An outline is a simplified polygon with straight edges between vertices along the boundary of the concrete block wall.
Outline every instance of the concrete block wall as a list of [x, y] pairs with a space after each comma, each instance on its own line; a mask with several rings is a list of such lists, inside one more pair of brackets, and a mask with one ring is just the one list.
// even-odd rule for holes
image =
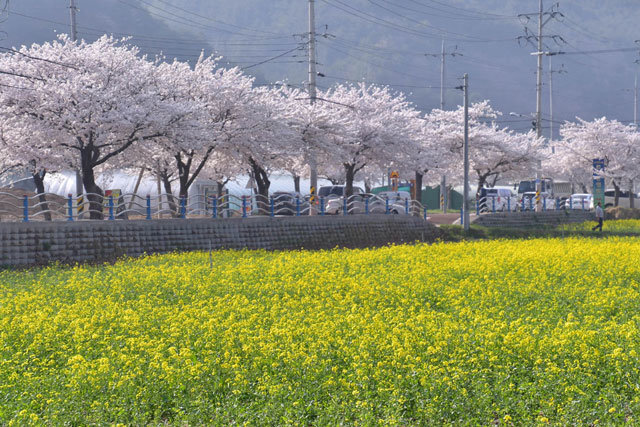
[[298, 249], [330, 249], [336, 247], [365, 247], [417, 241], [433, 241], [440, 237], [440, 232], [436, 227], [420, 218], [402, 215], [358, 215], [360, 216], [264, 217], [218, 219], [186, 219], [111, 221], [0, 223], [0, 266], [11, 266], [44, 264], [54, 261], [69, 263], [110, 261], [119, 257], [176, 251], [219, 249], [261, 249], [275, 250]]
[[476, 217], [472, 222], [477, 225], [492, 227], [534, 228], [541, 226], [557, 226], [563, 224], [590, 221], [595, 221], [595, 215], [592, 211], [570, 210], [552, 210], [554, 211], [536, 212], [527, 211], [523, 212], [511, 212], [482, 214]]

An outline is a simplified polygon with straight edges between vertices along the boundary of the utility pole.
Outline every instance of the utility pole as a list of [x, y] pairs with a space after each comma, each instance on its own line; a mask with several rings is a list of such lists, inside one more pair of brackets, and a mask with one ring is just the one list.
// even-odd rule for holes
[[71, 31], [71, 37], [74, 42], [77, 40], [76, 16], [77, 8], [75, 4], [75, 0], [70, 0], [70, 5], [69, 9], [70, 9]]
[[537, 49], [537, 74], [536, 97], [536, 134], [539, 139], [542, 135], [541, 112], [542, 102], [542, 62], [543, 40], [542, 34], [543, 26], [543, 0], [539, 0], [538, 32], [537, 40], [538, 44]]
[[[316, 78], [317, 74], [316, 69], [316, 44], [315, 21], [315, 11], [314, 4], [315, 0], [308, 0], [309, 30], [309, 57], [309, 73], [308, 77], [309, 89], [309, 96], [311, 105], [316, 102]], [[313, 147], [309, 147], [308, 157], [309, 155], [310, 181], [310, 194], [317, 197], [318, 190], [317, 186], [318, 182], [317, 175], [317, 163]], [[312, 203], [309, 211], [309, 215], [315, 215]]]
[[549, 136], [549, 142], [551, 145], [552, 154], [555, 154], [555, 147], [553, 144], [553, 135], [554, 137], [553, 128], [554, 123], [553, 116], [553, 74], [556, 73], [561, 74], [566, 72], [562, 66], [558, 69], [554, 70], [552, 67], [552, 57], [548, 55], [549, 65], [549, 111], [550, 116], [549, 125], [550, 129]]
[[556, 152], [555, 151], [555, 147], [553, 145], [553, 105], [553, 88], [552, 90], [553, 75], [552, 62], [551, 57], [548, 58], [549, 62], [549, 106], [550, 124], [549, 141], [552, 145], [552, 153]]
[[[77, 41], [77, 34], [76, 17], [77, 9], [76, 5], [75, 0], [70, 0], [70, 7], [69, 5], [70, 12], [71, 34], [72, 41], [75, 42]], [[75, 172], [76, 188], [76, 196], [78, 197], [82, 195], [84, 190], [81, 173], [77, 168]]]
[[[440, 102], [440, 109], [444, 111], [445, 105], [445, 92], [444, 88], [445, 74], [445, 42], [443, 37], [442, 43], [441, 56], [441, 67]], [[440, 197], [442, 205], [441, 209], [443, 213], [447, 213], [448, 203], [448, 192], [446, 188], [447, 183], [446, 174], [441, 174], [440, 193]]]
[[[564, 16], [557, 11], [558, 3], [554, 3], [549, 12], [544, 12], [543, 5], [543, 0], [539, 0], [539, 5], [538, 12], [518, 15], [519, 18], [528, 20], [534, 16], [537, 18], [537, 35], [531, 35], [531, 30], [525, 25], [525, 31], [526, 35], [518, 38], [519, 40], [523, 39], [530, 43], [533, 38], [537, 43], [537, 51], [531, 54], [537, 56], [536, 107], [535, 124], [537, 137], [541, 139], [542, 135], [542, 57], [549, 52], [543, 52], [543, 38], [550, 38], [555, 41], [559, 40], [564, 41], [563, 37], [556, 35], [543, 36], [543, 28], [549, 21], [557, 16]], [[541, 181], [541, 161], [538, 161], [536, 169], [536, 193], [540, 194], [542, 186]], [[541, 197], [536, 197], [536, 212], [542, 211]], [[542, 20], [546, 17], [546, 20]]]
[[468, 90], [468, 74], [464, 73], [464, 84], [463, 88], [464, 92], [464, 169], [463, 200], [463, 214], [464, 230], [468, 231], [470, 226], [469, 201], [469, 116], [468, 109], [469, 105]]
[[638, 125], [637, 117], [638, 105], [638, 79], [637, 70], [635, 74], [634, 87], [634, 126], [637, 127]]
[[[453, 57], [458, 56], [462, 56], [462, 54], [454, 51], [449, 53], [446, 52], [445, 41], [443, 38], [442, 43], [441, 52], [438, 54], [434, 53], [430, 54], [425, 54], [425, 56], [436, 57], [440, 57], [441, 62], [440, 73], [441, 80], [440, 87], [440, 109], [444, 110], [446, 105], [445, 94], [445, 82], [446, 60], [446, 56], [449, 55]], [[448, 192], [446, 191], [447, 185], [446, 175], [441, 175], [440, 190], [440, 196], [442, 203], [442, 209], [443, 213], [447, 213], [448, 203]]]
[[440, 109], [444, 111], [445, 105], [445, 93], [444, 89], [445, 67], [445, 42], [443, 38], [442, 42], [441, 57], [441, 76], [440, 99]]
[[[536, 134], [538, 138], [542, 138], [541, 107], [542, 109], [542, 58], [543, 40], [542, 35], [543, 25], [543, 0], [539, 0], [538, 32], [537, 65], [536, 103]], [[538, 161], [536, 172], [536, 195], [540, 194], [542, 189], [541, 178], [541, 162]], [[541, 197], [536, 197], [536, 201], [535, 212], [542, 212], [542, 207], [540, 201]]]

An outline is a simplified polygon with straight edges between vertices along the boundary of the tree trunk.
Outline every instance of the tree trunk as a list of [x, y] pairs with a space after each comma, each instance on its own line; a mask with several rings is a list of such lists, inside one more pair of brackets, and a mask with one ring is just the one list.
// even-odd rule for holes
[[252, 158], [250, 158], [249, 161], [254, 177], [258, 190], [258, 195], [257, 200], [258, 210], [259, 214], [264, 215], [268, 215], [269, 211], [269, 193], [270, 181], [267, 172]]
[[176, 202], [174, 197], [172, 193], [171, 183], [168, 174], [164, 173], [160, 174], [164, 189], [166, 194], [167, 200], [171, 214], [174, 218], [178, 216], [178, 210]]
[[365, 193], [370, 194], [371, 192], [371, 184], [369, 180], [365, 180], [364, 182], [365, 188]]
[[225, 200], [223, 192], [224, 192], [224, 183], [217, 181], [216, 184], [217, 184], [218, 212], [218, 217], [224, 217], [224, 213], [226, 209], [226, 205], [224, 204], [228, 202]]
[[612, 183], [614, 187], [614, 206], [617, 207], [618, 207], [619, 203], [620, 193], [620, 188], [618, 184], [617, 184], [615, 180], [612, 180]]
[[355, 165], [346, 163], [344, 165], [346, 174], [345, 191], [344, 195], [347, 201], [347, 213], [352, 210], [352, 204], [353, 198], [351, 197], [353, 194], [353, 184], [355, 177]]
[[294, 188], [295, 192], [300, 193], [300, 176], [294, 175], [293, 174]]
[[479, 196], [481, 192], [481, 190], [484, 186], [487, 181], [487, 176], [485, 175], [481, 175], [479, 174], [478, 184], [476, 194], [476, 198], [479, 198]]
[[95, 220], [100, 220], [104, 219], [103, 210], [103, 198], [104, 194], [101, 188], [96, 184], [93, 166], [92, 158], [98, 156], [94, 149], [90, 148], [81, 149], [82, 174], [82, 180], [86, 193], [86, 198], [89, 203], [85, 205], [85, 213], [87, 205], [89, 212], [89, 218]]
[[355, 164], [344, 163], [345, 173], [345, 195], [347, 198], [353, 196], [353, 184], [355, 177]]
[[414, 197], [415, 202], [417, 202], [415, 205], [414, 214], [419, 217], [420, 214], [419, 207], [422, 206], [424, 207], [422, 197], [423, 173], [416, 171], [415, 174]]
[[632, 180], [630, 180], [629, 193], [629, 205], [631, 209], [634, 209], [635, 207], [635, 200], [634, 185], [634, 181]]
[[44, 212], [44, 219], [47, 221], [51, 221], [52, 219], [48, 204], [46, 200], [44, 184], [44, 178], [46, 171], [42, 170], [42, 171], [34, 173], [32, 175], [39, 201], [40, 207], [41, 212]]

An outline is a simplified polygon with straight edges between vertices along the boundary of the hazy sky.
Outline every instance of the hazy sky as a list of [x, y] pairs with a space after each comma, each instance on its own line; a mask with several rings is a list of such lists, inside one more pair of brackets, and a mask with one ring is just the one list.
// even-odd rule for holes
[[[469, 73], [472, 100], [490, 99], [495, 108], [503, 111], [502, 124], [518, 130], [530, 129], [531, 120], [510, 116], [509, 111], [530, 115], [535, 109], [535, 57], [529, 54], [536, 50], [523, 39], [526, 27], [536, 33], [536, 20], [517, 16], [538, 11], [538, 0], [316, 0], [316, 27], [320, 34], [318, 46], [318, 71], [326, 75], [317, 79], [321, 88], [346, 80], [385, 83], [407, 93], [416, 106], [425, 111], [440, 105], [440, 59], [426, 54], [439, 54], [443, 37], [448, 52], [455, 52], [457, 56], [446, 56], [446, 103], [449, 109], [462, 102], [461, 92], [455, 89], [463, 73]], [[79, 36], [94, 40], [100, 33], [133, 34], [131, 42], [140, 46], [143, 51], [152, 54], [162, 51], [168, 56], [193, 61], [201, 49], [225, 56], [225, 61], [244, 67], [262, 84], [286, 80], [291, 84], [303, 84], [307, 77], [303, 36], [307, 31], [307, 0], [77, 0]], [[577, 116], [587, 119], [604, 116], [631, 123], [633, 119], [633, 89], [638, 51], [559, 55], [552, 58], [553, 76], [553, 111], [554, 127]], [[545, 25], [544, 33], [555, 38], [545, 38], [546, 50], [567, 52], [639, 48], [640, 5], [637, 0], [561, 0], [554, 11], [560, 11]], [[10, 0], [10, 11], [0, 26], [5, 35], [0, 46], [14, 46], [51, 40], [60, 32], [69, 32], [69, 0]], [[549, 133], [549, 62], [544, 58], [543, 112], [545, 134]], [[545, 10], [557, 3], [545, 0]]]

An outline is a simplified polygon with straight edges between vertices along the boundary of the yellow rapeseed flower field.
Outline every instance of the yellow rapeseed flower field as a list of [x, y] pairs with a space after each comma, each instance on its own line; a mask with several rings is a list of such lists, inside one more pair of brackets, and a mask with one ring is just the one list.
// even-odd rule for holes
[[174, 254], [148, 257], [99, 266], [56, 267], [0, 273], [0, 423], [11, 425], [161, 424], [338, 425], [439, 425], [443, 424], [500, 425], [635, 424], [640, 418], [640, 295], [640, 238], [544, 239], [385, 247], [380, 249], [307, 252], [225, 251], [213, 253], [213, 269], [206, 253]]

